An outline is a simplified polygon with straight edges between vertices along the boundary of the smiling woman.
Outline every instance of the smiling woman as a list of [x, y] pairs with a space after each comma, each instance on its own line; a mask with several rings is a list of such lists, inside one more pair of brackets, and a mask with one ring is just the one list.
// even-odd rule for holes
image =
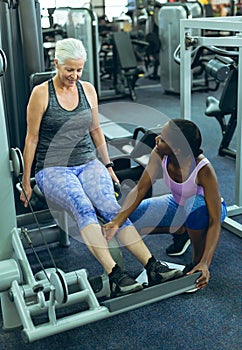
[[[63, 40], [56, 43], [55, 57], [54, 62], [57, 69], [57, 74], [60, 80], [65, 84], [70, 87], [76, 85], [76, 81], [78, 81], [81, 77], [84, 65], [87, 57], [85, 49], [81, 41], [77, 40]], [[67, 110], [71, 110], [77, 106], [78, 100], [78, 94], [76, 94], [76, 90], [70, 92], [72, 99], [69, 99], [69, 96], [65, 96], [64, 94], [60, 93], [59, 101], [63, 100], [62, 101], [66, 106]], [[68, 58], [72, 56], [74, 57], [72, 59]], [[74, 54], [71, 53], [74, 52]]]

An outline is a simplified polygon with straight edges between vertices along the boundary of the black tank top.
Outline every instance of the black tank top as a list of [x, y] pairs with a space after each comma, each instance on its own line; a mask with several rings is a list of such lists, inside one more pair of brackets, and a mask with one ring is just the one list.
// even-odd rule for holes
[[67, 111], [59, 104], [54, 87], [53, 80], [48, 80], [49, 98], [48, 105], [41, 122], [39, 133], [39, 138], [36, 153], [36, 165], [35, 172], [37, 172], [44, 168], [52, 166], [75, 166], [87, 163], [87, 162], [96, 158], [93, 146], [89, 132], [89, 127], [92, 120], [91, 108], [85, 95], [82, 85], [80, 81], [77, 82], [79, 101], [78, 105], [73, 111]]

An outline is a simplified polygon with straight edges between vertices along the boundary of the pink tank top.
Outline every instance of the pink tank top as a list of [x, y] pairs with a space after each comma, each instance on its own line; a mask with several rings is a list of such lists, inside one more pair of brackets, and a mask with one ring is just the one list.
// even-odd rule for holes
[[181, 183], [176, 182], [169, 176], [167, 168], [168, 166], [168, 156], [164, 156], [162, 161], [163, 175], [166, 184], [170, 189], [176, 203], [180, 205], [184, 206], [187, 199], [194, 195], [204, 195], [203, 187], [196, 184], [196, 181], [197, 175], [200, 169], [205, 165], [210, 163], [208, 159], [206, 158], [202, 159], [191, 173], [185, 182]]

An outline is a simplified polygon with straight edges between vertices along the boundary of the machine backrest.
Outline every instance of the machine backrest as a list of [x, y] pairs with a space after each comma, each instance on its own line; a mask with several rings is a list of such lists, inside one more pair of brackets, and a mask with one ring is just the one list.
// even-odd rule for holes
[[234, 67], [230, 72], [226, 81], [222, 94], [220, 98], [219, 105], [220, 110], [226, 114], [232, 113], [236, 110], [237, 106], [237, 102], [238, 84], [238, 70]]
[[142, 156], [146, 154], [150, 154], [152, 150], [155, 146], [155, 140], [156, 136], [160, 134], [160, 128], [155, 128], [157, 129], [150, 129], [146, 130], [142, 137], [138, 140], [137, 140], [132, 152], [131, 155], [132, 158], [137, 158]]
[[31, 74], [29, 82], [30, 86], [30, 91], [32, 91], [33, 87], [42, 83], [45, 81], [46, 81], [51, 78], [55, 75], [55, 71], [49, 71], [45, 72], [39, 72]]
[[113, 38], [113, 42], [116, 49], [121, 68], [125, 70], [137, 68], [137, 63], [134, 51], [131, 40], [128, 32], [115, 32], [112, 34]]

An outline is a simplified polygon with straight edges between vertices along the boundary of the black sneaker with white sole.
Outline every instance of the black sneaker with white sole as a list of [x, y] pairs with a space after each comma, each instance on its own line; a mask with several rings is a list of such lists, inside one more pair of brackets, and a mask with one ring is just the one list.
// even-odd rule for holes
[[116, 297], [139, 291], [143, 289], [143, 286], [132, 278], [126, 270], [122, 270], [116, 263], [112, 271], [108, 276], [109, 276], [110, 287], [111, 293], [111, 297]]
[[151, 257], [148, 262], [145, 268], [146, 268], [148, 278], [148, 282], [149, 286], [153, 286], [164, 282], [178, 278], [182, 276], [183, 276], [183, 272], [181, 270], [173, 269], [169, 268], [167, 264], [163, 262], [159, 261], [158, 261], [153, 257]]
[[186, 232], [182, 234], [173, 234], [173, 242], [166, 250], [167, 255], [172, 256], [179, 256], [184, 254], [188, 248], [191, 242], [189, 236], [187, 232]]

